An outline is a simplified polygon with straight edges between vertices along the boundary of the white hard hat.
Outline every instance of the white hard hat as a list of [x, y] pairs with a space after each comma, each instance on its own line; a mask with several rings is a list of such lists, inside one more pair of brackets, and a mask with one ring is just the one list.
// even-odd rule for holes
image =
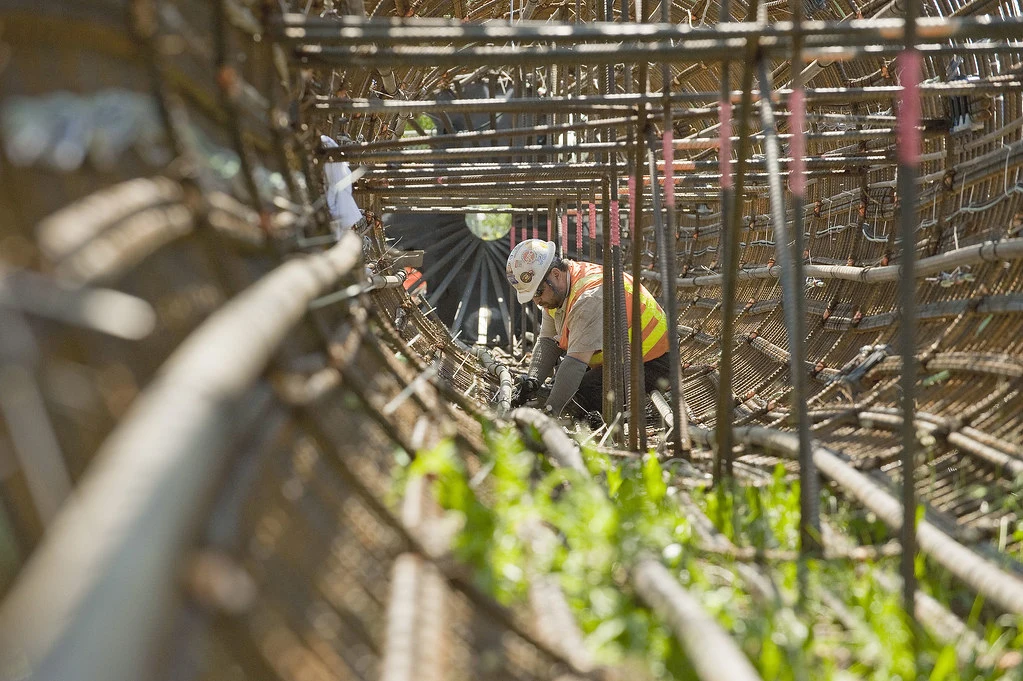
[[512, 250], [507, 261], [506, 273], [509, 281], [516, 290], [519, 303], [525, 303], [532, 298], [555, 258], [556, 246], [554, 242], [537, 239], [527, 239], [516, 245]]

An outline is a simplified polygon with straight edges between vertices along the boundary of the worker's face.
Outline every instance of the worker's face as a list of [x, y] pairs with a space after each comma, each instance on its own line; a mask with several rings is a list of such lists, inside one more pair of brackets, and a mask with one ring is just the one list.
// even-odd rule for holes
[[544, 278], [533, 297], [533, 302], [543, 308], [552, 309], [556, 309], [562, 305], [565, 299], [566, 292], [564, 286], [565, 280], [564, 273], [556, 269], [551, 269]]

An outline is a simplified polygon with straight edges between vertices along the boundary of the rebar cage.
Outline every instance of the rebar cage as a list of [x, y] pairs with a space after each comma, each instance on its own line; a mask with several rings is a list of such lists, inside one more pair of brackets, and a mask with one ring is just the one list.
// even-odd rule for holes
[[[0, 13], [0, 379], [2, 515], [0, 519], [0, 679], [259, 678], [556, 678], [623, 673], [593, 667], [557, 618], [557, 589], [530, 614], [499, 607], [445, 552], [446, 531], [427, 488], [396, 495], [395, 463], [449, 440], [477, 471], [490, 424], [511, 420], [544, 433], [544, 444], [563, 466], [581, 465], [542, 417], [509, 411], [511, 373], [535, 328], [535, 314], [513, 312], [513, 294], [482, 248], [460, 265], [499, 294], [504, 348], [471, 347], [407, 280], [401, 245], [388, 240], [385, 217], [482, 211], [513, 214], [507, 243], [547, 236], [564, 254], [605, 264], [607, 422], [628, 410], [641, 423], [637, 362], [626, 335], [623, 272], [643, 280], [669, 313], [674, 383], [662, 409], [674, 439], [660, 446], [718, 479], [731, 474], [755, 485], [778, 462], [803, 479], [806, 547], [822, 538], [814, 494], [817, 476], [899, 532], [909, 562], [916, 546], [1000, 611], [1023, 614], [1021, 505], [1023, 246], [1023, 13], [1017, 0], [824, 2], [414, 2], [94, 0], [76, 3], [9, 3]], [[637, 591], [678, 602], [654, 566], [637, 566]], [[664, 433], [633, 428], [610, 436], [619, 454], [644, 448]], [[362, 213], [356, 224], [340, 224], [327, 194], [350, 190]], [[347, 186], [324, 187], [324, 168], [344, 161], [352, 171]], [[918, 501], [928, 509], [915, 534], [905, 532]], [[438, 267], [426, 289], [448, 287], [448, 272]]]

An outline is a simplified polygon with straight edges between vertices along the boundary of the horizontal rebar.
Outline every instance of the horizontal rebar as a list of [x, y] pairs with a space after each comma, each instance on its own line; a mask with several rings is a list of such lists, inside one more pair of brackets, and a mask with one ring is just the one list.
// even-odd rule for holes
[[737, 643], [705, 609], [699, 600], [684, 589], [674, 574], [654, 559], [642, 558], [631, 569], [631, 582], [639, 598], [649, 607], [656, 611], [671, 627], [698, 679], [702, 681], [760, 681], [761, 678]]
[[[990, 603], [1006, 612], [1023, 615], [1023, 582], [959, 543], [923, 518], [917, 525], [917, 537], [920, 549]], [[837, 483], [841, 489], [876, 514], [894, 532], [902, 527], [902, 506], [899, 501], [862, 473], [824, 447], [818, 445], [813, 447], [813, 458], [820, 472]], [[762, 427], [738, 427], [734, 429], [736, 440], [764, 448], [769, 451], [783, 453], [789, 458], [795, 457], [798, 451], [798, 442], [795, 434]], [[692, 429], [694, 440], [708, 446], [713, 442], [714, 431], [694, 425]]]
[[519, 407], [508, 414], [521, 430], [535, 429], [539, 435], [547, 452], [558, 465], [575, 471], [585, 476], [590, 475], [583, 461], [578, 444], [568, 436], [558, 421], [545, 415], [536, 409]]
[[[746, 50], [747, 38], [700, 38], [668, 43], [616, 45], [580, 44], [568, 48], [543, 46], [425, 47], [414, 46], [386, 48], [356, 46], [350, 47], [324, 47], [320, 45], [302, 45], [295, 50], [301, 64], [351, 68], [454, 67], [472, 67], [487, 63], [507, 67], [537, 67], [553, 63], [570, 66], [647, 62], [668, 63], [694, 63], [733, 59], [736, 53]], [[821, 47], [809, 46], [803, 51], [806, 59], [846, 60], [862, 56], [891, 56], [902, 49], [895, 45], [873, 45], [865, 47]], [[932, 43], [918, 45], [917, 49], [927, 54], [1023, 52], [1023, 44], [987, 43], [960, 46]], [[791, 48], [784, 39], [760, 39], [759, 47], [765, 53], [787, 54]]]
[[[325, 110], [364, 113], [482, 113], [549, 111], [569, 112], [590, 107], [598, 110], [608, 107], [622, 111], [643, 105], [663, 105], [664, 95], [652, 92], [643, 93], [560, 97], [525, 97], [502, 99], [406, 100], [318, 98], [314, 106]], [[853, 88], [832, 87], [810, 88], [805, 89], [806, 102], [814, 104], [829, 104], [882, 99], [889, 100], [902, 92], [902, 85], [855, 87]], [[1017, 92], [1023, 90], [1023, 80], [1010, 80], [920, 84], [921, 95], [939, 97], [1006, 92]], [[721, 94], [717, 92], [700, 92], [672, 93], [669, 99], [674, 104], [716, 102]], [[782, 88], [771, 92], [772, 101], [786, 101], [791, 94], [791, 90]], [[734, 89], [730, 94], [733, 104], [741, 100], [742, 92]], [[753, 102], [760, 101], [762, 91], [752, 90]]]
[[[845, 21], [807, 21], [798, 26], [789, 21], [779, 21], [766, 24], [751, 22], [729, 22], [707, 27], [684, 24], [613, 22], [591, 22], [583, 23], [491, 20], [485, 23], [471, 23], [435, 18], [421, 18], [370, 20], [352, 17], [323, 20], [293, 14], [284, 16], [274, 28], [281, 39], [292, 42], [337, 45], [368, 43], [376, 45], [398, 45], [418, 42], [457, 45], [508, 41], [518, 43], [553, 42], [566, 46], [579, 43], [618, 42], [627, 40], [637, 42], [693, 41], [711, 39], [760, 39], [763, 43], [791, 49], [789, 43], [776, 40], [800, 34], [808, 47], [840, 38], [848, 45], [852, 40], [901, 46], [905, 22], [902, 18], [860, 19]], [[936, 17], [920, 20], [916, 33], [923, 40], [1012, 39], [1023, 35], [1023, 20], [1015, 17], [1007, 18], [981, 16], [953, 19]]]
[[361, 253], [361, 240], [351, 233], [330, 251], [286, 262], [215, 313], [182, 344], [108, 438], [36, 550], [0, 608], [0, 669], [28, 678], [91, 681], [125, 681], [138, 678], [151, 644], [165, 629], [168, 605], [176, 600], [181, 554], [190, 546], [199, 505], [181, 501], [207, 498], [226, 459], [227, 444], [237, 404], [260, 376], [279, 344], [305, 313], [309, 302], [354, 268]]
[[559, 125], [541, 125], [480, 131], [475, 130], [444, 134], [420, 136], [408, 136], [396, 139], [375, 141], [356, 144], [357, 148], [366, 151], [416, 145], [441, 146], [450, 142], [452, 146], [462, 143], [486, 140], [549, 135], [550, 134], [597, 127], [605, 129], [610, 126], [624, 126], [630, 124], [635, 120], [632, 116], [607, 118], [592, 118]]
[[357, 162], [361, 164], [406, 161], [427, 161], [453, 159], [487, 159], [504, 156], [543, 156], [556, 154], [603, 153], [611, 151], [624, 151], [628, 146], [623, 142], [591, 142], [578, 144], [558, 145], [540, 145], [536, 144], [517, 146], [506, 145], [483, 147], [459, 147], [436, 149], [409, 149], [389, 151], [360, 152], [349, 146], [325, 149], [320, 154], [329, 160]]
[[[946, 252], [939, 255], [920, 259], [917, 264], [916, 273], [917, 277], [930, 275], [957, 267], [985, 262], [994, 262], [1002, 259], [1011, 260], [1023, 257], [1023, 238], [1015, 238], [997, 242], [990, 241]], [[823, 279], [837, 279], [867, 283], [889, 282], [899, 279], [900, 266], [861, 267], [832, 265], [817, 265], [809, 264], [805, 266], [805, 276]], [[738, 272], [738, 278], [742, 280], [777, 278], [781, 269], [776, 265], [765, 265], [743, 269]], [[678, 278], [676, 284], [680, 287], [720, 286], [722, 279], [721, 273]], [[652, 280], [659, 280], [658, 273], [644, 270], [643, 276]]]
[[[579, 129], [600, 128], [605, 129], [609, 126], [624, 126], [632, 122], [631, 116], [606, 119], [590, 119], [575, 123], [556, 126], [544, 125], [512, 129], [462, 132], [454, 134], [408, 137], [370, 142], [347, 144], [345, 148], [356, 149], [357, 153], [424, 145], [433, 147], [456, 148], [462, 143], [519, 137], [538, 136]], [[812, 132], [804, 135], [805, 140], [823, 143], [830, 142], [843, 143], [893, 137], [896, 133], [893, 127], [886, 128]], [[674, 139], [672, 145], [675, 150], [698, 150], [719, 148], [721, 142], [718, 137], [688, 137]], [[944, 136], [948, 131], [942, 130], [923, 129], [923, 136]], [[791, 133], [779, 133], [778, 139], [791, 139]], [[755, 140], [763, 140], [763, 133], [757, 133], [750, 137]], [[734, 143], [738, 138], [733, 136], [729, 139]]]

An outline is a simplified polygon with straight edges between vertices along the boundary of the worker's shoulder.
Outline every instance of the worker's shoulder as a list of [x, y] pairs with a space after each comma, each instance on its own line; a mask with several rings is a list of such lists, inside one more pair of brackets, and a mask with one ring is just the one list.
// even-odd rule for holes
[[572, 312], [588, 312], [590, 308], [595, 307], [602, 313], [603, 295], [603, 290], [601, 286], [594, 286], [586, 289], [579, 293], [578, 297], [574, 303]]

